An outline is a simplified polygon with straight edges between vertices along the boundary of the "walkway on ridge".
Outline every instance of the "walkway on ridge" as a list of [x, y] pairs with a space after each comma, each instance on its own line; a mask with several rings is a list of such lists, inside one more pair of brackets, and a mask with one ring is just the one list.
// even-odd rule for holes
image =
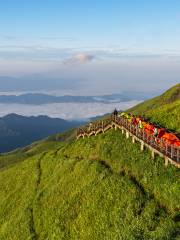
[[121, 129], [122, 133], [126, 133], [126, 138], [132, 137], [132, 141], [134, 144], [136, 140], [137, 141], [141, 143], [141, 151], [143, 151], [145, 146], [146, 147], [151, 151], [152, 158], [154, 159], [156, 153], [165, 159], [165, 164], [167, 167], [168, 163], [172, 164], [178, 168], [180, 168], [180, 147], [178, 147], [174, 146], [162, 141], [158, 142], [156, 137], [153, 137], [155, 136], [144, 131], [144, 129], [140, 129], [138, 126], [133, 124], [126, 119], [122, 117], [114, 115], [111, 115], [111, 116], [103, 120], [93, 123], [88, 127], [81, 128], [77, 129], [77, 139], [99, 134], [99, 133], [103, 133], [108, 130], [113, 128], [118, 129], [116, 128]]

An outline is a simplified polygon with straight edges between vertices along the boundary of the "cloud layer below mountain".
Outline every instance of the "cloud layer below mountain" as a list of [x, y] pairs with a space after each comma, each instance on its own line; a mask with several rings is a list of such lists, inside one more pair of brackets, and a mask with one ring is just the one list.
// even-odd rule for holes
[[139, 103], [141, 101], [134, 100], [134, 101], [114, 103], [107, 104], [97, 103], [66, 103], [50, 104], [34, 106], [32, 105], [8, 104], [0, 104], [0, 116], [4, 116], [10, 113], [14, 113], [26, 116], [30, 116], [47, 115], [47, 116], [60, 118], [67, 119], [83, 119], [105, 114], [105, 113], [112, 112], [115, 108], [123, 110], [135, 105]]

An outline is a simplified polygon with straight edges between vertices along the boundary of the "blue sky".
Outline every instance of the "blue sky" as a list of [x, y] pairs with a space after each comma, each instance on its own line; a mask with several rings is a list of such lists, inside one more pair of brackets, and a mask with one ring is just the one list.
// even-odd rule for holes
[[161, 49], [166, 48], [170, 49], [179, 48], [180, 34], [180, 4], [179, 0], [153, 0], [149, 1], [143, 0], [92, 0], [87, 1], [77, 0], [60, 0], [62, 1], [55, 0], [51, 1], [47, 0], [33, 0], [29, 1], [21, 0], [7, 0], [0, 2], [0, 26], [1, 36], [6, 38], [0, 42], [6, 42], [13, 38], [18, 43], [28, 44], [32, 41], [43, 44], [52, 44], [49, 38], [60, 40], [62, 42], [56, 41], [55, 45], [64, 47], [71, 46], [87, 47], [92, 46], [98, 47], [101, 46], [112, 46], [116, 45], [125, 48], [139, 47], [150, 49]]
[[[116, 91], [122, 88], [127, 89], [135, 87], [140, 88], [144, 85], [153, 90], [156, 88], [160, 89], [163, 83], [165, 87], [179, 82], [180, 54], [180, 0], [84, 0], [31, 0], [27, 1], [23, 0], [0, 0], [0, 75], [21, 76], [28, 76], [32, 74], [37, 74], [42, 77], [48, 75], [56, 77], [63, 76], [64, 79], [69, 78], [84, 79], [85, 85], [89, 86], [94, 92], [103, 83], [106, 91]], [[152, 82], [150, 75], [152, 72]]]

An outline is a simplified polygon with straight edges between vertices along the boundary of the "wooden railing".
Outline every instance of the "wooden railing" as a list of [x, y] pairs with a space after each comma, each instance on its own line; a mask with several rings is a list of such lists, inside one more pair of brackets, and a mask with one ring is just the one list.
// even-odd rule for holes
[[133, 137], [133, 141], [137, 140], [137, 141], [141, 142], [143, 148], [144, 145], [149, 147], [154, 155], [154, 153], [157, 153], [165, 158], [166, 165], [169, 162], [179, 167], [180, 167], [180, 147], [177, 147], [173, 145], [168, 144], [167, 142], [162, 139], [157, 138], [153, 135], [152, 134], [148, 134], [145, 130], [140, 128], [136, 125], [133, 124], [126, 119], [122, 117], [111, 115], [111, 116], [101, 121], [96, 122], [84, 127], [77, 130], [77, 140], [78, 138], [87, 136], [96, 135], [105, 131], [113, 127], [122, 129], [122, 131], [126, 131], [127, 134]]

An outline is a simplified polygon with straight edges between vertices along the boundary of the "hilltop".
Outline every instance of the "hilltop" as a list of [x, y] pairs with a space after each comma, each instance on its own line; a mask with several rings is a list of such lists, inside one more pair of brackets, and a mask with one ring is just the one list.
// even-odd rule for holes
[[[45, 140], [8, 154], [0, 155], [0, 162], [0, 239], [66, 239], [105, 239], [109, 240], [120, 239], [126, 240], [143, 239], [180, 239], [180, 170], [172, 166], [165, 167], [162, 159], [157, 155], [153, 161], [148, 150], [141, 152], [139, 144], [132, 144], [131, 140], [126, 138], [119, 132], [112, 129], [105, 133], [85, 139], [75, 140], [75, 130], [52, 136]], [[178, 98], [172, 102], [178, 104]], [[133, 110], [138, 112], [139, 106]], [[175, 116], [170, 115], [173, 122]], [[164, 103], [165, 107], [171, 103]]]
[[168, 128], [168, 129], [176, 131], [180, 133], [180, 84], [177, 84], [177, 85], [171, 88], [161, 95], [152, 99], [151, 99], [139, 104], [136, 106], [128, 110], [128, 111], [137, 115], [143, 115], [148, 118], [149, 118], [150, 121], [159, 123], [163, 126]]

